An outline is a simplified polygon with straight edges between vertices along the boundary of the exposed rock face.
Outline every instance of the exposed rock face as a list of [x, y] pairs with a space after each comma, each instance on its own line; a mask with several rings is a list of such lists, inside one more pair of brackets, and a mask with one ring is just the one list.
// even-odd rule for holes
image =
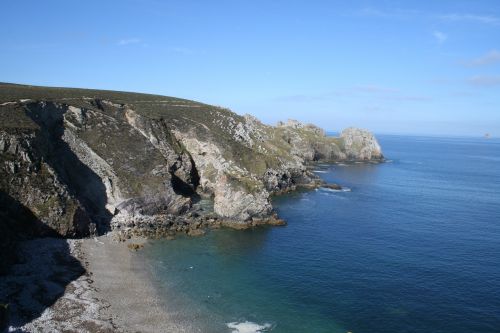
[[[307, 162], [347, 160], [382, 160], [381, 149], [373, 135], [366, 131], [350, 128], [336, 138], [326, 136], [322, 129], [291, 120], [276, 127], [268, 126], [249, 115], [239, 116], [226, 109], [169, 97], [129, 93], [7, 85], [0, 85], [0, 189], [4, 199], [18, 203], [25, 212], [23, 218], [39, 228], [38, 234], [51, 233], [67, 237], [77, 237], [107, 230], [156, 226], [165, 230], [179, 229], [186, 232], [193, 228], [185, 223], [197, 211], [195, 203], [200, 197], [212, 197], [215, 216], [226, 223], [253, 225], [268, 221], [277, 224], [283, 223], [273, 215], [269, 195], [293, 190], [298, 186], [316, 185], [319, 181], [306, 167]], [[0, 214], [11, 217], [17, 215], [3, 206]], [[16, 220], [11, 218], [2, 228], [15, 228]]]
[[342, 160], [346, 159], [346, 154], [342, 150], [342, 140], [334, 137], [327, 137], [323, 129], [311, 124], [303, 124], [295, 120], [289, 120], [285, 123], [279, 122], [276, 129], [281, 132], [283, 137], [292, 147], [291, 153], [301, 158], [306, 162], [322, 160], [327, 160], [331, 161], [336, 160]]
[[343, 141], [344, 149], [346, 154], [349, 159], [356, 160], [379, 160], [383, 159], [382, 151], [380, 146], [373, 134], [365, 130], [351, 127], [342, 131], [340, 137]]
[[[53, 148], [52, 142], [43, 137], [36, 131], [23, 131], [15, 132], [0, 131], [0, 160], [2, 168], [0, 172], [0, 203], [2, 208], [0, 212], [3, 221], [2, 228], [13, 229], [17, 226], [30, 224], [32, 233], [48, 236], [57, 234], [68, 237], [88, 234], [90, 219], [86, 210], [76, 197], [57, 175], [55, 169], [47, 161], [46, 157]], [[44, 223], [39, 223], [40, 219]], [[25, 207], [29, 207], [28, 211]]]

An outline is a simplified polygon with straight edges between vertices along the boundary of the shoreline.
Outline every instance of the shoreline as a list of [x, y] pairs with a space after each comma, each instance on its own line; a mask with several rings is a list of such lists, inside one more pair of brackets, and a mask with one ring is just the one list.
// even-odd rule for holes
[[94, 285], [100, 295], [110, 306], [102, 312], [107, 316], [112, 317], [115, 324], [121, 328], [127, 328], [126, 332], [203, 332], [197, 328], [181, 313], [169, 308], [158, 294], [150, 272], [140, 256], [140, 249], [136, 251], [129, 248], [129, 244], [146, 245], [148, 239], [135, 237], [123, 242], [119, 242], [112, 239], [112, 234], [92, 239], [84, 239], [83, 248], [89, 262], [88, 269], [93, 273]]
[[135, 238], [122, 242], [114, 241], [111, 233], [100, 237], [87, 239], [67, 239], [43, 238], [25, 241], [20, 246], [21, 261], [13, 266], [9, 274], [0, 276], [0, 300], [9, 304], [9, 322], [7, 332], [59, 332], [68, 331], [89, 332], [202, 332], [181, 313], [167, 307], [162, 299], [158, 296], [151, 276], [134, 250], [127, 248], [129, 244], [144, 244], [148, 241], [143, 238]]
[[[14, 303], [10, 306], [11, 326], [8, 331], [21, 331], [56, 332], [78, 327], [78, 332], [204, 332], [201, 328], [193, 326], [192, 316], [189, 318], [159, 296], [153, 272], [140, 254], [141, 248], [148, 243], [148, 238], [136, 233], [128, 234], [123, 230], [113, 232], [93, 238], [71, 239], [42, 238], [25, 241], [21, 244], [21, 263], [15, 265], [9, 275], [0, 277], [0, 303]], [[30, 308], [30, 298], [46, 298], [38, 289], [43, 289], [52, 283], [61, 284], [64, 289], [54, 296], [49, 289], [48, 305], [38, 305], [38, 315], [32, 315], [30, 320], [22, 319], [26, 312], [33, 312]], [[11, 301], [3, 295], [2, 289], [9, 290], [9, 283], [19, 290], [28, 285], [35, 285], [36, 289], [26, 292], [23, 299]], [[280, 225], [286, 224], [274, 214], [275, 223], [256, 221], [246, 228], [263, 224]], [[76, 271], [77, 276], [69, 276], [57, 277], [60, 272], [68, 269]], [[228, 225], [222, 221], [215, 221], [218, 227], [223, 226], [235, 229], [234, 225]], [[313, 189], [305, 186], [299, 186], [289, 192]], [[196, 231], [214, 227], [210, 224], [205, 225], [199, 224], [200, 229], [192, 229]], [[67, 257], [60, 264], [60, 258], [53, 258], [62, 255]], [[323, 187], [318, 181], [313, 188]], [[40, 260], [39, 255], [49, 259]], [[136, 248], [128, 248], [132, 243]], [[20, 274], [22, 279], [16, 279]]]

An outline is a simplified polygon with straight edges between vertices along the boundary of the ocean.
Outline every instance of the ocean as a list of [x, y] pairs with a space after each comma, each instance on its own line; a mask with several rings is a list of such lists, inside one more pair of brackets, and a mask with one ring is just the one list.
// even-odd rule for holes
[[343, 185], [347, 191], [335, 191], [324, 189], [297, 192], [273, 198], [273, 203], [280, 216], [289, 223], [284, 227], [261, 227], [245, 231], [215, 230], [200, 238], [179, 237], [174, 241], [151, 241], [140, 254], [149, 270], [159, 293], [171, 311], [176, 311], [180, 319], [200, 325], [204, 332], [314, 332], [391, 333], [412, 332], [473, 333], [500, 332], [500, 139], [414, 137], [385, 135], [378, 138], [388, 162], [380, 164], [319, 164], [316, 171], [324, 180]]

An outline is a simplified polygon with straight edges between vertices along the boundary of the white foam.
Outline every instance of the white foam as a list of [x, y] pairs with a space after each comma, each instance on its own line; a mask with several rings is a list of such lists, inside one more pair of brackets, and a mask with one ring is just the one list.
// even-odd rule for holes
[[239, 322], [241, 323], [235, 322], [227, 323], [227, 328], [228, 326], [231, 330], [232, 328], [232, 333], [259, 333], [264, 332], [268, 330], [272, 327], [272, 325], [268, 323], [264, 323], [263, 325], [259, 325], [259, 324], [247, 321], [243, 322]]
[[328, 171], [319, 170], [315, 170], [312, 172], [317, 173], [328, 173]]
[[338, 189], [325, 188], [321, 188], [322, 191], [331, 192], [351, 192], [351, 189], [346, 187], [341, 187], [343, 188], [336, 190]]

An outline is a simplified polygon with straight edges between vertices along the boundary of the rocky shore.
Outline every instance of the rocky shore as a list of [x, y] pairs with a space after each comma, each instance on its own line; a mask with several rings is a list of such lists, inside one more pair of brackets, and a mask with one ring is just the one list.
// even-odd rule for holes
[[[119, 244], [138, 237], [174, 239], [179, 232], [194, 237], [203, 235], [207, 229], [224, 227], [243, 229], [265, 224], [280, 226], [287, 224], [277, 216], [272, 207], [272, 197], [298, 189], [324, 187], [339, 191], [342, 186], [323, 183], [310, 168], [314, 163], [353, 162], [379, 162], [383, 160], [381, 148], [374, 136], [368, 131], [355, 128], [344, 129], [338, 137], [327, 136], [323, 130], [314, 125], [291, 120], [269, 127], [250, 115], [240, 116], [227, 109], [173, 97], [99, 90], [38, 87], [0, 83], [0, 272], [2, 288], [0, 296], [0, 313], [11, 313], [11, 326], [21, 331], [38, 331], [45, 327], [52, 331], [66, 331], [68, 327], [78, 327], [79, 331], [118, 331], [113, 318], [103, 314], [109, 303], [100, 297], [91, 274], [99, 271], [96, 265], [106, 259], [108, 265], [128, 259], [129, 249], [108, 244], [106, 234]], [[67, 240], [63, 238], [93, 238], [100, 235], [107, 241]], [[39, 262], [29, 256], [37, 252], [38, 246], [42, 249], [43, 259]], [[72, 311], [61, 312], [64, 307]]]

